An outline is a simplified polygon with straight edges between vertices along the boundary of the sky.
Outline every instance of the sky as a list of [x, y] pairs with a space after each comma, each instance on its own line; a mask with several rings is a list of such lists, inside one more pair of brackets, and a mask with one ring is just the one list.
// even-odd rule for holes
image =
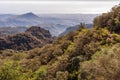
[[87, 14], [98, 14], [110, 11], [110, 9], [114, 6], [119, 4], [120, 2], [119, 0], [0, 0], [0, 14], [24, 14], [22, 13], [32, 12], [38, 14], [80, 14], [78, 13]]

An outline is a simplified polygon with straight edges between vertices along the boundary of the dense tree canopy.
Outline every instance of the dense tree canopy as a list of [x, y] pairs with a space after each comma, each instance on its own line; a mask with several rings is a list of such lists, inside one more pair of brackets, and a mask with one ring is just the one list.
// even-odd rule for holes
[[111, 32], [115, 32], [120, 33], [120, 4], [115, 6], [111, 9], [111, 11], [107, 13], [103, 13], [103, 14], [99, 16], [94, 19], [94, 26], [100, 28], [98, 27], [102, 28], [106, 28], [110, 30]]
[[[120, 34], [118, 34], [120, 30], [120, 5], [119, 5], [112, 8], [111, 12], [106, 13], [94, 19], [94, 27], [90, 29], [85, 28], [83, 24], [77, 31], [75, 31], [71, 32], [66, 35], [61, 37], [55, 38], [52, 44], [47, 44], [42, 47], [37, 47], [28, 51], [20, 51], [8, 49], [4, 50], [0, 50], [0, 80], [119, 80], [120, 78], [119, 73], [120, 75]], [[41, 38], [41, 34], [36, 37]], [[48, 37], [49, 33], [44, 35]]]

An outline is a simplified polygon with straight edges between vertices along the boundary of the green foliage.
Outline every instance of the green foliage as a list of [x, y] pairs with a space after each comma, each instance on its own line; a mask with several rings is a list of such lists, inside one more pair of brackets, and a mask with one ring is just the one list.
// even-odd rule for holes
[[98, 28], [102, 28], [106, 27], [108, 29], [112, 32], [114, 32], [119, 33], [120, 31], [120, 5], [117, 5], [113, 7], [111, 11], [107, 13], [103, 13], [102, 15], [95, 18], [94, 21], [94, 26], [96, 26]]
[[92, 58], [92, 60], [83, 62], [82, 64], [81, 62], [81, 67], [79, 71], [81, 71], [78, 73], [80, 73], [78, 77], [79, 77], [80, 80], [82, 79], [83, 80], [119, 80], [120, 78], [119, 76], [120, 72], [120, 52], [119, 54], [120, 50], [120, 44], [117, 44], [115, 45], [111, 48], [105, 48], [99, 52], [96, 53]]
[[24, 73], [21, 72], [21, 67], [17, 64], [19, 63], [13, 62], [6, 62], [8, 63], [3, 63], [5, 64], [1, 66], [0, 69], [0, 80], [24, 80], [22, 79], [27, 80], [25, 76], [24, 77]]
[[[116, 44], [119, 43], [120, 43], [120, 37], [118, 34], [114, 33], [110, 33], [108, 29], [103, 28], [95, 29], [97, 28], [88, 29], [84, 28], [80, 30], [77, 30], [74, 35], [70, 36], [73, 38], [69, 38], [69, 35], [67, 35], [57, 39], [53, 44], [49, 44], [41, 48], [36, 48], [32, 50], [28, 51], [11, 51], [10, 50], [2, 51], [0, 58], [4, 61], [0, 63], [3, 67], [2, 63], [6, 62], [6, 60], [11, 61], [13, 60], [18, 62], [19, 63], [15, 68], [15, 69], [13, 67], [9, 67], [14, 70], [17, 69], [14, 74], [13, 72], [12, 76], [16, 76], [13, 78], [17, 78], [17, 80], [19, 80], [19, 77], [17, 76], [19, 75], [21, 80], [21, 78], [30, 80], [55, 80], [53, 79], [62, 80], [80, 80], [78, 79], [86, 80], [86, 79], [90, 80], [95, 78], [94, 74], [89, 71], [89, 67], [90, 68], [93, 68], [93, 64], [92, 63], [90, 63], [96, 61], [93, 59], [93, 55], [97, 55], [101, 54], [102, 50], [104, 50], [104, 48], [111, 47]], [[89, 66], [87, 66], [83, 67], [85, 62], [89, 61], [88, 60], [92, 61], [85, 64]], [[23, 67], [18, 69], [19, 66]], [[18, 75], [17, 75], [17, 71], [18, 72]], [[8, 57], [7, 58], [7, 59], [4, 58]], [[87, 69], [88, 71], [86, 71]], [[8, 73], [10, 73], [9, 71]], [[8, 55], [9, 54], [11, 55]]]
[[26, 54], [22, 53], [17, 53], [13, 55], [12, 58], [13, 60], [18, 61], [24, 59], [26, 56]]
[[[120, 78], [119, 73], [120, 75], [120, 35], [118, 34], [120, 30], [120, 17], [119, 12], [120, 14], [120, 8], [119, 6], [115, 6], [110, 13], [106, 13], [96, 18], [95, 17], [94, 25], [96, 26], [90, 29], [85, 28], [84, 24], [81, 24], [79, 29], [75, 32], [71, 32], [64, 36], [56, 38], [55, 39], [52, 44], [48, 44], [44, 46], [41, 48], [38, 47], [28, 51], [26, 51], [4, 50], [0, 51], [0, 80], [119, 80]], [[49, 38], [49, 34], [41, 35], [34, 34], [35, 29], [32, 28], [28, 31], [27, 32], [32, 35], [19, 34], [17, 37], [15, 35], [13, 38], [9, 37], [14, 41], [23, 39], [27, 39], [27, 44], [20, 44], [19, 42], [20, 48], [25, 47], [26, 49], [26, 45], [29, 45], [29, 47], [33, 47], [31, 41], [29, 42], [29, 36], [33, 35], [36, 36], [35, 40], [39, 38], [45, 39], [44, 35], [45, 36]], [[29, 32], [29, 31], [33, 31], [34, 32]]]
[[68, 72], [67, 71], [63, 72], [62, 71], [58, 71], [56, 74], [56, 80], [68, 80]]
[[30, 50], [37, 47], [41, 47], [47, 43], [51, 43], [52, 41], [52, 37], [49, 31], [46, 30], [37, 26], [33, 26], [31, 27], [24, 32], [25, 33], [20, 33], [12, 35], [1, 37], [0, 38], [0, 43], [1, 45], [0, 50], [8, 49], [19, 50], [20, 51], [21, 50], [25, 51]]
[[34, 79], [37, 80], [44, 80], [47, 75], [47, 69], [46, 65], [42, 66], [34, 73]]
[[33, 59], [29, 59], [31, 60], [25, 59], [21, 60], [20, 62], [21, 66], [25, 68], [34, 72], [34, 71], [38, 70], [41, 65], [41, 61], [40, 63], [39, 58], [35, 58]]
[[81, 31], [75, 38], [75, 42], [74, 40], [75, 44], [75, 48], [73, 52], [69, 54], [73, 57], [74, 56], [80, 55], [84, 56], [85, 61], [87, 59], [89, 60], [91, 58], [91, 54], [92, 56], [95, 52], [100, 50], [102, 48], [100, 47], [109, 46], [120, 42], [119, 39], [120, 41], [120, 37], [119, 35], [114, 33], [112, 35], [107, 29], [103, 28], [103, 29], [101, 28], [96, 30], [94, 27], [93, 29], [87, 30], [85, 29], [81, 30]]

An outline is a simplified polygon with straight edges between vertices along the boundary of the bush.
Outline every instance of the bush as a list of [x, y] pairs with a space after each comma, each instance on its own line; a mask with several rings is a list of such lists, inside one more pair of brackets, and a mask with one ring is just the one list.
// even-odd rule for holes
[[67, 71], [63, 72], [62, 71], [58, 71], [56, 74], [56, 80], [68, 80], [68, 72]]
[[42, 66], [34, 73], [34, 79], [37, 80], [44, 80], [47, 75], [47, 69], [46, 65]]
[[80, 80], [82, 79], [83, 80], [119, 80], [120, 78], [119, 73], [120, 75], [120, 44], [117, 44], [111, 48], [105, 48], [99, 52], [96, 53], [92, 58], [92, 60], [81, 63], [80, 73], [79, 76], [78, 76]]
[[24, 75], [25, 74], [21, 72], [21, 67], [17, 64], [19, 63], [13, 62], [5, 62], [7, 63], [3, 63], [5, 64], [1, 66], [0, 69], [0, 80], [24, 80], [22, 79], [27, 80]]
[[102, 15], [95, 18], [94, 21], [94, 26], [96, 26], [98, 28], [105, 28], [105, 27], [109, 30], [111, 31], [109, 32], [113, 32], [120, 33], [120, 5], [116, 5], [118, 6], [114, 6], [111, 11], [107, 13], [103, 13]]

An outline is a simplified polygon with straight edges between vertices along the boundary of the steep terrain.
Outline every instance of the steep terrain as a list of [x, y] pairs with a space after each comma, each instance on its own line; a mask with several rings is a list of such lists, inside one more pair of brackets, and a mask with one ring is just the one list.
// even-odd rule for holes
[[20, 33], [25, 32], [27, 29], [27, 27], [0, 27], [0, 37], [10, 35]]
[[21, 50], [28, 50], [32, 49], [36, 47], [40, 47], [46, 44], [47, 43], [53, 42], [52, 41], [52, 37], [49, 31], [48, 31], [44, 29], [39, 27], [34, 26], [32, 27], [31, 27], [25, 31], [25, 32], [12, 35], [4, 36], [0, 38], [0, 50], [4, 49], [8, 49]]
[[[118, 6], [113, 7], [113, 9], [105, 15], [109, 17], [107, 20], [105, 17], [105, 22], [112, 21], [113, 22], [109, 24], [111, 25], [105, 27], [103, 23], [101, 25], [101, 21], [103, 21], [104, 23], [104, 14], [96, 18], [95, 19], [93, 28], [88, 29], [83, 26], [79, 27], [78, 30], [69, 33], [64, 36], [58, 38], [54, 40], [52, 44], [47, 44], [44, 46], [40, 48], [38, 47], [28, 51], [22, 51], [8, 50], [8, 49], [0, 51], [0, 79], [3, 80], [120, 80], [120, 75], [119, 77], [120, 71], [120, 39], [119, 28], [120, 24], [118, 24], [120, 21], [120, 16], [118, 15], [120, 12], [120, 5], [116, 5]], [[116, 23], [116, 16], [117, 18], [117, 26]], [[32, 32], [29, 33], [33, 36]], [[113, 13], [110, 16], [109, 13]], [[31, 28], [28, 32], [31, 31]], [[33, 29], [32, 29], [33, 32], [35, 30]], [[40, 37], [36, 37], [37, 39]], [[115, 12], [118, 11], [117, 13]]]
[[101, 28], [106, 28], [112, 32], [120, 33], [120, 6], [116, 5], [117, 6], [113, 7], [111, 12], [105, 13], [99, 16], [94, 19], [94, 26], [99, 28], [103, 27]]
[[[70, 32], [78, 30], [80, 26], [83, 26], [81, 24], [79, 25], [73, 26], [68, 28], [62, 33], [58, 36], [63, 36]], [[84, 24], [84, 27], [88, 28], [92, 28], [92, 24]]]

